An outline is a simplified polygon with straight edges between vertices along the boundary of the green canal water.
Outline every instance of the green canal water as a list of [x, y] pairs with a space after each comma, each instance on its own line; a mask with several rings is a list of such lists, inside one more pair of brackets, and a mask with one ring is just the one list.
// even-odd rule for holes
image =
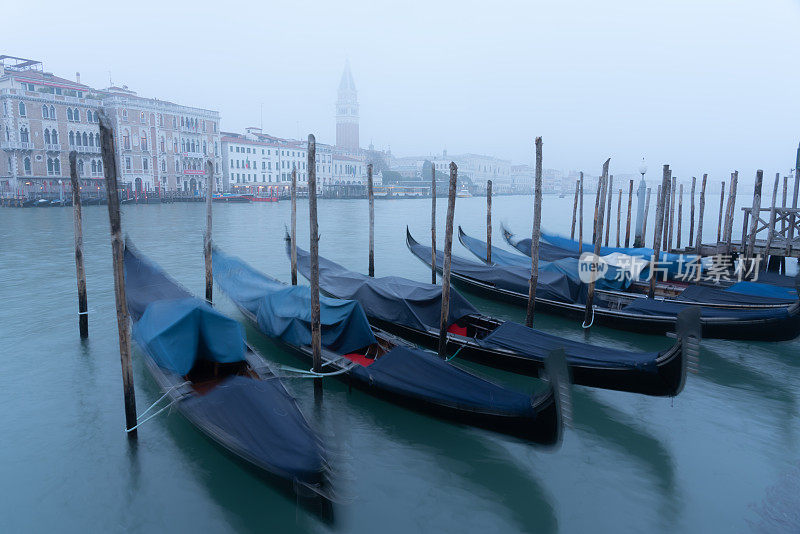
[[[321, 406], [315, 408], [310, 380], [290, 380], [289, 385], [311, 422], [325, 436], [343, 503], [334, 507], [335, 523], [325, 524], [213, 446], [177, 414], [160, 416], [141, 427], [136, 444], [125, 438], [107, 211], [101, 206], [84, 208], [85, 251], [90, 313], [90, 338], [82, 343], [78, 337], [71, 208], [0, 209], [0, 531], [5, 532], [385, 532], [660, 532], [797, 531], [800, 518], [799, 343], [703, 341], [698, 375], [690, 375], [685, 391], [675, 400], [575, 387], [573, 421], [559, 450], [544, 449], [486, 431], [444, 422], [377, 400], [329, 378]], [[203, 292], [203, 204], [123, 206], [123, 227], [138, 247], [199, 296]], [[283, 249], [284, 224], [289, 223], [289, 202], [214, 206], [214, 241], [225, 250], [286, 281], [290, 268]], [[430, 272], [404, 247], [405, 225], [421, 240], [429, 239], [429, 200], [376, 201], [376, 272], [427, 280]], [[321, 255], [365, 272], [367, 265], [367, 203], [363, 200], [320, 200]], [[518, 232], [528, 233], [532, 216], [531, 197], [497, 197], [494, 201], [495, 229], [503, 220]], [[629, 349], [659, 350], [671, 340], [594, 327], [588, 337], [591, 342]], [[456, 222], [477, 236], [485, 233], [485, 198], [457, 199]], [[544, 197], [543, 224], [550, 230], [568, 232], [572, 198]], [[134, 364], [137, 403], [140, 413], [161, 395], [136, 350]], [[535, 326], [570, 339], [585, 339], [579, 323], [539, 314]], [[292, 366], [302, 363], [247, 326], [248, 339], [272, 361]], [[466, 294], [479, 309], [499, 317], [521, 320], [525, 311]], [[468, 364], [484, 376], [530, 392], [535, 380]], [[308, 246], [307, 203], [299, 202], [299, 244]], [[706, 237], [715, 236], [718, 200], [707, 201]], [[216, 291], [215, 305], [242, 321], [228, 298]], [[586, 236], [591, 231], [593, 197], [586, 195]], [[470, 256], [456, 240], [453, 253]], [[439, 222], [443, 224], [445, 204], [439, 201]]]

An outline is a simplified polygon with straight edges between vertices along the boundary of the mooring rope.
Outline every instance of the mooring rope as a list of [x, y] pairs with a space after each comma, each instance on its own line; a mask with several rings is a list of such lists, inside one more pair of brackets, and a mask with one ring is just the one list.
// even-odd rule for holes
[[594, 311], [594, 307], [592, 305], [591, 312], [592, 310], [591, 320], [588, 326], [585, 323], [585, 319], [584, 322], [582, 324], [582, 328], [587, 329], [591, 327], [593, 325], [595, 313]]
[[448, 358], [445, 359], [445, 362], [448, 362], [455, 358], [460, 352], [464, 347], [466, 345], [462, 345], [453, 355]]
[[325, 373], [314, 372], [313, 369], [306, 370], [287, 366], [277, 366], [279, 370], [298, 374], [299, 376], [283, 376], [287, 378], [321, 378], [343, 374], [351, 370], [357, 364], [353, 364], [336, 371]]
[[137, 416], [137, 424], [131, 428], [125, 429], [125, 433], [130, 433], [146, 422], [157, 416], [183, 397], [178, 397], [150, 416], [143, 420], [139, 421], [143, 417], [159, 403], [168, 396], [171, 391], [178, 388], [191, 383], [189, 380], [182, 383], [174, 385], [167, 389], [163, 395], [153, 403], [143, 412]]

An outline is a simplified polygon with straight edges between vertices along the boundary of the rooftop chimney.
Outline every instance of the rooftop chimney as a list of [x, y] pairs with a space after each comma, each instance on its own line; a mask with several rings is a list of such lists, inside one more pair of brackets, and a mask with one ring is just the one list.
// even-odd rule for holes
[[80, 84], [81, 82], [80, 77], [80, 73], [78, 72], [76, 72], [76, 83]]

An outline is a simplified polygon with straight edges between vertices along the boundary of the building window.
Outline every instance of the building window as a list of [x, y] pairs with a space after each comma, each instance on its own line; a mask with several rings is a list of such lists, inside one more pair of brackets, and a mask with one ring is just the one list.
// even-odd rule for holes
[[81, 158], [81, 160], [78, 160], [78, 164], [77, 166], [78, 168], [78, 172], [79, 176], [83, 176], [84, 174], [84, 162]]
[[82, 135], [83, 141], [83, 146], [88, 146], [88, 135], [85, 131]]
[[51, 105], [50, 107], [50, 111], [49, 115], [51, 119], [57, 119], [55, 107]]
[[162, 160], [161, 163], [161, 171], [165, 173], [166, 171], [166, 164], [165, 160]]
[[53, 161], [54, 171], [57, 176], [61, 173], [60, 164], [60, 160], [57, 156]]
[[22, 117], [26, 117], [26, 107], [25, 103], [20, 101], [19, 104], [18, 109], [19, 107], [19, 115]]
[[26, 175], [30, 175], [32, 174], [30, 157], [25, 157], [23, 163], [24, 167], [24, 171]]
[[148, 150], [148, 146], [146, 133], [142, 132], [141, 134], [140, 143], [140, 148], [143, 152], [144, 151]]
[[92, 160], [91, 163], [91, 171], [92, 175], [95, 175], [97, 172], [97, 165], [95, 160]]
[[140, 121], [142, 124], [146, 124], [147, 122], [146, 115], [144, 111], [143, 110], [140, 114]]
[[165, 152], [165, 138], [162, 136], [160, 140], [160, 148], [161, 152]]
[[42, 107], [42, 118], [46, 119], [49, 118], [48, 106], [44, 105]]
[[95, 138], [95, 146], [100, 147], [101, 147], [100, 138], [99, 132], [94, 134]]
[[52, 130], [51, 137], [51, 143], [57, 145], [59, 142], [58, 137], [58, 133], [56, 129], [55, 128]]
[[80, 112], [78, 108], [75, 108], [73, 111], [74, 120], [77, 122], [80, 122]]
[[68, 135], [68, 140], [70, 148], [71, 147], [75, 145], [75, 139], [74, 132], [72, 131], [70, 131]]
[[68, 121], [73, 121], [73, 113], [72, 108], [67, 108], [67, 117]]
[[29, 133], [27, 128], [24, 127], [20, 129], [20, 141], [23, 143], [28, 143], [29, 141]]
[[126, 157], [125, 160], [125, 169], [128, 171], [132, 170], [131, 169], [131, 159], [130, 157]]
[[128, 119], [128, 111], [127, 109], [123, 109], [122, 112], [122, 117], [123, 121], [127, 121]]
[[48, 175], [52, 175], [53, 173], [53, 160], [52, 158], [48, 158], [47, 161], [47, 173]]
[[46, 128], [44, 131], [44, 138], [45, 144], [50, 144], [50, 134], [49, 129]]
[[130, 149], [130, 134], [128, 130], [123, 131], [123, 148], [126, 149]]
[[142, 160], [142, 165], [143, 171], [148, 171], [149, 169], [149, 161], [147, 157], [143, 157]]

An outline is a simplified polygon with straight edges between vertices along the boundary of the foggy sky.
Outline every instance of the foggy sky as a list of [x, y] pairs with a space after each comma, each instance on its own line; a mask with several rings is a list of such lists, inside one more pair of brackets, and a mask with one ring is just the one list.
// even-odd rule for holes
[[259, 123], [262, 102], [264, 131], [286, 138], [314, 132], [321, 143], [335, 140], [334, 103], [343, 64], [349, 58], [361, 104], [361, 146], [390, 147], [395, 155], [422, 155], [441, 151], [491, 154], [521, 163], [531, 163], [534, 136], [544, 136], [544, 167], [598, 174], [605, 158], [612, 157], [612, 173], [635, 172], [644, 156], [654, 180], [663, 163], [671, 164], [675, 175], [683, 178], [708, 172], [713, 181], [724, 179], [736, 168], [746, 181], [761, 167], [769, 177], [792, 168], [800, 133], [800, 6], [799, 0], [677, 0], [473, 2], [465, 1], [222, 2], [212, 8], [199, 1], [142, 2], [129, 3], [13, 2], [4, 6], [3, 53], [39, 59], [48, 71], [71, 79], [79, 70], [84, 84], [107, 87], [109, 77], [142, 95], [220, 110], [223, 130], [235, 132]]

